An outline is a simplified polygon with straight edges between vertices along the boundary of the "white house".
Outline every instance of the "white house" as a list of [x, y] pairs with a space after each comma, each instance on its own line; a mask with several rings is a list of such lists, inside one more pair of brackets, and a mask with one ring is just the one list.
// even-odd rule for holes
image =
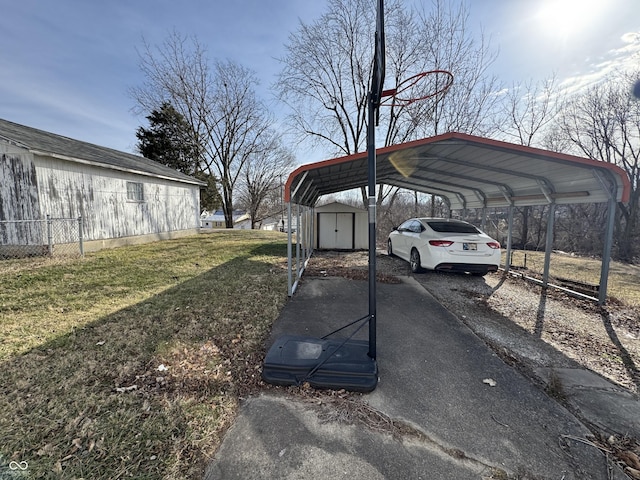
[[[201, 227], [210, 229], [215, 228], [226, 228], [224, 212], [221, 210], [214, 211], [216, 212], [203, 214], [201, 220]], [[250, 216], [245, 211], [239, 210], [235, 210], [232, 214], [234, 229], [251, 229], [251, 225]]]
[[266, 218], [262, 220], [259, 225], [259, 229], [263, 230], [272, 231], [284, 231], [284, 227], [285, 223], [283, 214], [280, 216], [275, 216]]
[[48, 216], [52, 218], [80, 218], [86, 250], [94, 250], [115, 245], [168, 238], [197, 232], [200, 226], [200, 189], [205, 186], [203, 182], [143, 157], [83, 142], [0, 119], [0, 246], [27, 244], [42, 241], [36, 237], [42, 234], [21, 227], [28, 221], [41, 221]]

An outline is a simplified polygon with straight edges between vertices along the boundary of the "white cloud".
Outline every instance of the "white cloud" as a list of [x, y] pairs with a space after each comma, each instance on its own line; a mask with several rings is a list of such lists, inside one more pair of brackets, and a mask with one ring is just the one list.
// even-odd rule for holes
[[613, 75], [621, 72], [637, 70], [640, 68], [640, 32], [628, 32], [621, 36], [622, 46], [609, 50], [597, 63], [593, 63], [588, 67], [588, 71], [565, 78], [560, 84], [560, 88], [568, 95], [574, 94], [599, 83], [605, 81]]
[[622, 42], [626, 44], [610, 53], [614, 56], [620, 58], [622, 66], [624, 66], [625, 70], [630, 69], [637, 69], [640, 65], [640, 32], [629, 32], [624, 34], [621, 38]]

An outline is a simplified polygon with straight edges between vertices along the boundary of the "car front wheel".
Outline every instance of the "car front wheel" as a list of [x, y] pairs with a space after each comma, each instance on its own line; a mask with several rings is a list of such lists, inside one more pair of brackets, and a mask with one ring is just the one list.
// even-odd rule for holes
[[394, 254], [393, 255], [392, 243], [390, 239], [388, 239], [387, 246], [387, 252], [388, 256], [393, 256]]
[[423, 271], [421, 264], [420, 255], [418, 251], [415, 248], [411, 250], [410, 259], [410, 264], [411, 272], [414, 273], [419, 273]]

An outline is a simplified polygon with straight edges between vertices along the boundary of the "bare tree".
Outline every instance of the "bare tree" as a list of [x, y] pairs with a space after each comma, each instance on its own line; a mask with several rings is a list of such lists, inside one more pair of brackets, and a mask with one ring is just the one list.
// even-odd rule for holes
[[[283, 67], [276, 86], [280, 99], [291, 108], [290, 120], [301, 141], [310, 140], [329, 149], [334, 155], [348, 155], [362, 151], [366, 146], [367, 97], [373, 61], [375, 21], [375, 3], [367, 0], [329, 0], [327, 13], [311, 24], [301, 23], [297, 31], [290, 35], [286, 55], [281, 60]], [[496, 80], [487, 75], [487, 70], [495, 58], [485, 42], [475, 43], [467, 29], [468, 12], [462, 4], [456, 9], [449, 8], [445, 0], [434, 0], [430, 11], [417, 12], [398, 0], [391, 0], [385, 4], [386, 70], [385, 89], [397, 87], [403, 80], [424, 71], [439, 69], [451, 70], [455, 78], [455, 86], [446, 96], [381, 111], [379, 127], [383, 133], [377, 136], [386, 146], [453, 130], [469, 133], [482, 133], [488, 130], [486, 119], [496, 100], [494, 92], [498, 88]], [[378, 197], [380, 204], [391, 194], [392, 190], [381, 188]], [[423, 84], [429, 92], [438, 86], [427, 81]]]
[[[521, 84], [515, 84], [504, 93], [504, 98], [501, 104], [496, 128], [506, 139], [525, 146], [542, 146], [547, 138], [548, 130], [552, 128], [562, 102], [562, 96], [557, 85], [556, 76], [535, 83], [530, 81]], [[520, 220], [519, 224], [520, 238], [519, 245], [522, 249], [539, 246], [536, 239], [530, 242], [529, 228], [533, 227], [534, 232], [541, 232], [545, 218], [541, 212], [533, 212], [533, 207], [525, 206], [516, 209]]]
[[496, 128], [506, 139], [525, 146], [540, 146], [544, 143], [547, 133], [546, 129], [552, 127], [562, 103], [562, 95], [557, 84], [555, 75], [547, 79], [535, 83], [531, 81], [513, 85], [505, 94], [505, 100], [500, 105], [500, 119]]
[[606, 82], [592, 86], [585, 93], [577, 95], [566, 103], [559, 124], [559, 129], [580, 153], [592, 159], [617, 164], [627, 172], [631, 183], [631, 194], [628, 204], [618, 203], [616, 223], [617, 254], [621, 260], [631, 262], [638, 253], [637, 238], [640, 220], [640, 101], [633, 97], [631, 88], [640, 75], [640, 71], [620, 73]]
[[211, 67], [205, 51], [196, 38], [190, 39], [174, 31], [162, 45], [154, 48], [145, 42], [143, 50], [139, 54], [140, 69], [147, 78], [142, 86], [131, 89], [131, 94], [137, 103], [135, 109], [138, 113], [155, 111], [167, 100], [183, 116], [189, 125], [202, 170], [218, 178], [222, 189], [222, 202], [226, 226], [232, 228], [233, 196], [235, 187], [245, 165], [253, 155], [260, 154], [264, 144], [262, 137], [267, 135], [270, 118], [264, 105], [256, 97], [254, 89], [258, 83], [256, 76], [251, 70], [231, 61], [214, 61]]
[[366, 115], [368, 86], [371, 75], [373, 46], [372, 42], [375, 26], [374, 2], [363, 0], [329, 0], [327, 13], [311, 24], [301, 23], [297, 31], [290, 35], [286, 56], [281, 59], [283, 67], [276, 86], [279, 98], [291, 109], [290, 120], [294, 129], [305, 138], [329, 148], [335, 154], [347, 155], [358, 152], [365, 146], [366, 134]]
[[207, 147], [209, 162], [216, 168], [223, 187], [223, 203], [225, 207], [225, 219], [228, 228], [232, 226], [232, 205], [234, 188], [244, 169], [255, 156], [267, 155], [272, 143], [263, 140], [270, 135], [269, 127], [271, 120], [268, 116], [263, 104], [257, 100], [253, 88], [258, 83], [252, 72], [232, 62], [216, 62], [216, 93], [212, 106], [213, 111], [212, 118], [217, 120], [208, 126]]
[[498, 93], [502, 87], [496, 76], [489, 74], [489, 70], [497, 57], [497, 52], [491, 48], [489, 40], [482, 35], [476, 41], [469, 32], [469, 12], [464, 3], [449, 2], [442, 0], [433, 0], [429, 9], [420, 11], [421, 40], [419, 58], [423, 58], [420, 70], [449, 70], [454, 76], [454, 83], [445, 96], [441, 97], [426, 110], [423, 118], [416, 122], [416, 134], [424, 137], [453, 131], [479, 135], [491, 134], [494, 126], [490, 120], [499, 104]]
[[246, 164], [240, 186], [240, 202], [247, 210], [250, 216], [252, 229], [268, 218], [278, 215], [283, 216], [281, 199], [282, 191], [282, 174], [289, 171], [292, 167], [295, 159], [292, 153], [282, 145], [278, 137], [273, 132], [267, 144], [263, 147], [261, 151], [253, 155]]

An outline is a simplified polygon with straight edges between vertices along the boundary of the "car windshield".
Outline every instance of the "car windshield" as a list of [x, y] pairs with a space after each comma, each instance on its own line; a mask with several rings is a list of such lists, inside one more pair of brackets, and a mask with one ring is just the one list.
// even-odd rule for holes
[[471, 233], [475, 234], [480, 233], [477, 228], [470, 224], [459, 222], [437, 221], [428, 221], [427, 223], [431, 229], [437, 232], [446, 233]]

